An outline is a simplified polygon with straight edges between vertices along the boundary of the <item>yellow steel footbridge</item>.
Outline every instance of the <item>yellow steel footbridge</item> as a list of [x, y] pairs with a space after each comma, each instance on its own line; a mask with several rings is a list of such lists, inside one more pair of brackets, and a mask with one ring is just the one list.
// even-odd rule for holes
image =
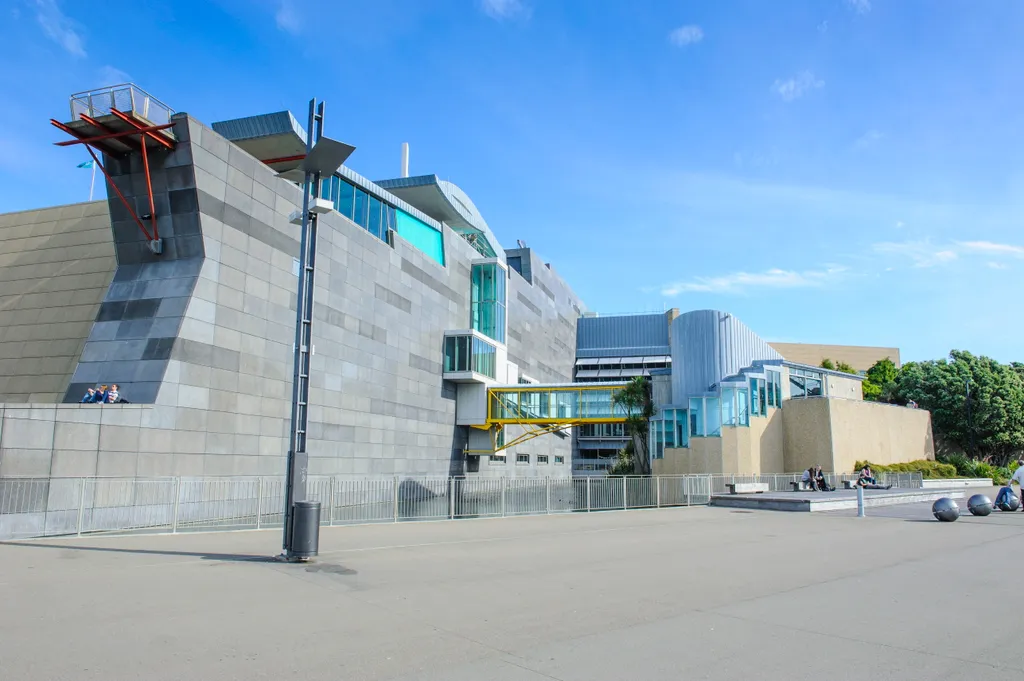
[[[500, 451], [545, 434], [559, 432], [572, 427], [587, 424], [624, 422], [628, 415], [626, 409], [613, 403], [614, 394], [625, 387], [627, 383], [537, 384], [499, 385], [487, 387], [487, 421], [473, 427], [492, 432], [493, 451]], [[525, 431], [513, 439], [507, 441], [500, 435], [506, 425], [520, 425]], [[468, 450], [480, 452], [484, 450]]]

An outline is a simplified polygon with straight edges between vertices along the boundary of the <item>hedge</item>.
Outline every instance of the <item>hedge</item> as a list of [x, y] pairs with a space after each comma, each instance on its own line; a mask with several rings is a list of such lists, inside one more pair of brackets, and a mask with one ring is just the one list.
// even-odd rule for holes
[[924, 479], [931, 479], [956, 478], [959, 474], [956, 466], [929, 460], [920, 460], [910, 462], [885, 465], [871, 463], [867, 461], [858, 461], [855, 465], [855, 473], [865, 466], [870, 466], [874, 473], [908, 473], [921, 472]]

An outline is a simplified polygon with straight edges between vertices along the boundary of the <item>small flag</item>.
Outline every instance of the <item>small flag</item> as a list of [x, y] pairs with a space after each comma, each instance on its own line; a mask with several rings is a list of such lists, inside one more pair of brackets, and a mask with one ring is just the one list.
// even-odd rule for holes
[[95, 164], [94, 160], [90, 160], [79, 164], [75, 167], [80, 168], [92, 168]]

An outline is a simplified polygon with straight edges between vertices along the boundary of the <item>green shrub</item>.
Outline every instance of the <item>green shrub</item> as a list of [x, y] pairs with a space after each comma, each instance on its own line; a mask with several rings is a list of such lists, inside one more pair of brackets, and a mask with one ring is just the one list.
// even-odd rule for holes
[[870, 466], [874, 473], [908, 473], [921, 472], [923, 478], [933, 479], [938, 478], [955, 478], [960, 475], [956, 465], [927, 460], [919, 460], [911, 462], [891, 464], [887, 465], [875, 464], [865, 461], [858, 461], [855, 465], [855, 471], [858, 471], [866, 465]]
[[977, 473], [977, 461], [973, 461], [962, 452], [957, 452], [946, 455], [939, 460], [942, 462], [955, 466], [959, 475], [966, 477], [980, 477]]

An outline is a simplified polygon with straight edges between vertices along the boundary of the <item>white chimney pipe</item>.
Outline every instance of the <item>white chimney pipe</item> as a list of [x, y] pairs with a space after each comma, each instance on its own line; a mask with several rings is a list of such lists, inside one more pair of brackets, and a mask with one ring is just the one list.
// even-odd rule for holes
[[405, 178], [409, 177], [409, 143], [403, 143], [402, 146], [401, 173], [401, 177]]

